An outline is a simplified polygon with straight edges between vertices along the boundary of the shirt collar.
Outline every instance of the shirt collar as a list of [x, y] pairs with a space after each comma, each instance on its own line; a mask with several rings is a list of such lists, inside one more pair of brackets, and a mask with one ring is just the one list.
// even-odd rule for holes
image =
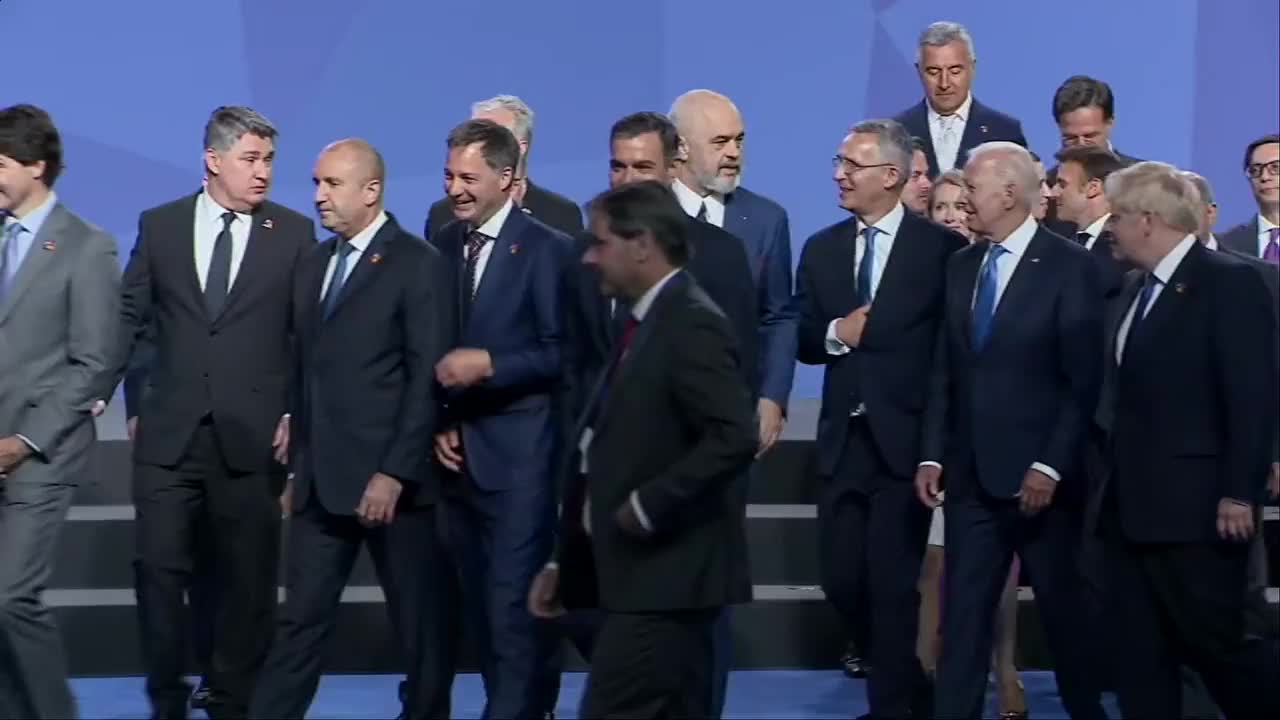
[[[209, 193], [206, 188], [200, 195], [198, 201], [201, 205], [201, 212], [208, 222], [213, 223], [221, 223], [223, 215], [230, 210], [220, 205]], [[251, 221], [251, 214], [244, 212], [232, 211], [238, 220], [248, 223]]]
[[1220, 246], [1219, 242], [1217, 240], [1215, 235], [1211, 233], [1205, 244], [1207, 248], [1214, 251], [1219, 250]]
[[1096, 220], [1083, 230], [1083, 232], [1088, 233], [1091, 239], [1095, 239], [1099, 237], [1103, 230], [1107, 221], [1111, 217], [1111, 213], [1108, 212]]
[[482, 225], [475, 230], [491, 239], [495, 239], [499, 236], [504, 225], [514, 205], [512, 200], [508, 198], [502, 207]]
[[[890, 212], [872, 225], [880, 232], [880, 236], [885, 236], [891, 238], [896, 237], [905, 213], [904, 205], [899, 200]], [[868, 226], [860, 219], [857, 222], [857, 227], [859, 234]]]
[[1026, 253], [1028, 247], [1038, 228], [1038, 223], [1032, 215], [1028, 214], [1027, 218], [1000, 244], [1007, 252], [1019, 258]]
[[713, 195], [701, 196], [677, 178], [672, 183], [672, 188], [682, 208], [686, 214], [692, 217], [697, 217], [704, 203], [716, 206], [723, 207], [723, 203]]
[[[973, 100], [971, 92], [964, 102], [959, 106], [955, 112], [944, 117], [954, 117], [958, 119], [962, 122], [967, 122]], [[927, 113], [930, 124], [936, 124], [938, 120], [944, 116], [936, 112], [930, 103], [926, 100]]]
[[57, 202], [57, 196], [51, 190], [44, 201], [30, 211], [23, 218], [12, 215], [3, 215], [3, 221], [0, 225], [6, 226], [14, 222], [19, 223], [23, 229], [34, 237], [47, 219]]
[[1161, 285], [1167, 285], [1172, 276], [1186, 255], [1197, 242], [1196, 236], [1189, 234], [1168, 253], [1161, 259], [1152, 272]]
[[368, 225], [347, 242], [356, 252], [363, 253], [388, 219], [385, 211], [380, 211], [377, 217]]
[[1262, 215], [1258, 214], [1258, 226], [1260, 235], [1268, 233], [1271, 228], [1279, 227]]
[[662, 289], [681, 269], [677, 267], [666, 275], [641, 295], [641, 296], [632, 306], [631, 312], [634, 319], [638, 322], [642, 322]]

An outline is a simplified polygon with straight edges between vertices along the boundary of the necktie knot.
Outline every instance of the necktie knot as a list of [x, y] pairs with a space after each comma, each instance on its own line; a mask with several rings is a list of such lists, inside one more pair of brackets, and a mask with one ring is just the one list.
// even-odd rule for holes
[[701, 222], [709, 222], [708, 217], [708, 210], [705, 198], [701, 203], [695, 219]]
[[989, 261], [993, 262], [999, 259], [1000, 257], [1009, 252], [1002, 244], [992, 242], [990, 246], [989, 251]]
[[1266, 245], [1262, 254], [1262, 259], [1267, 262], [1274, 265], [1280, 265], [1280, 227], [1273, 227], [1269, 229], [1269, 241]]
[[467, 236], [466, 247], [467, 259], [471, 260], [475, 258], [488, 240], [489, 238], [481, 232], [472, 230]]
[[220, 215], [223, 222], [223, 230], [228, 230], [236, 218], [236, 213], [228, 211]]
[[339, 239], [335, 249], [335, 252], [338, 257], [344, 259], [348, 257], [350, 253], [354, 251], [354, 247], [349, 240]]

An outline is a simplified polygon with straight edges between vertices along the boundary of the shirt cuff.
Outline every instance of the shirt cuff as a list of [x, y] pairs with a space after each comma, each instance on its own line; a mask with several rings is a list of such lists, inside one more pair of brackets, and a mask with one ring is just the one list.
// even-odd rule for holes
[[43, 455], [41, 449], [32, 441], [24, 435], [20, 434], [15, 435], [19, 439], [31, 449], [34, 454]]
[[648, 518], [641, 505], [637, 492], [633, 491], [630, 495], [629, 501], [640, 525], [647, 532], [653, 532], [652, 526]]
[[1061, 482], [1061, 475], [1053, 468], [1044, 464], [1038, 462], [1032, 464], [1030, 469], [1038, 471], [1048, 476], [1056, 482]]
[[923, 461], [918, 464], [918, 467], [934, 467], [940, 470], [944, 467], [939, 463], [935, 461]]
[[828, 354], [837, 356], [841, 356], [849, 353], [850, 349], [844, 342], [840, 340], [836, 334], [836, 325], [840, 317], [831, 321], [828, 326], [825, 338], [825, 347]]

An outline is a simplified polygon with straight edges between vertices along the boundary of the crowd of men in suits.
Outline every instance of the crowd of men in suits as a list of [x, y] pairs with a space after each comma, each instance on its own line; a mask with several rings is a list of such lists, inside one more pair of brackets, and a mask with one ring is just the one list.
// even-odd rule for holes
[[[137, 599], [153, 715], [184, 718], [194, 702], [216, 717], [302, 717], [313, 700], [344, 588], [361, 547], [368, 546], [407, 669], [400, 696], [405, 718], [447, 717], [463, 631], [476, 645], [491, 718], [540, 718], [555, 711], [566, 638], [592, 665], [582, 711], [586, 717], [720, 716], [731, 657], [728, 607], [751, 600], [743, 515], [753, 463], [779, 441], [796, 361], [825, 368], [815, 453], [823, 588], [865, 655], [871, 717], [980, 717], [1002, 594], [1016, 556], [1034, 588], [1064, 705], [1073, 718], [1105, 718], [1099, 694], [1114, 688], [1125, 717], [1179, 717], [1187, 669], [1201, 679], [1213, 710], [1234, 718], [1276, 714], [1277, 656], [1260, 619], [1260, 507], [1280, 483], [1277, 287], [1280, 282], [1280, 136], [1250, 142], [1243, 161], [1259, 215], [1217, 239], [1212, 191], [1204, 177], [1120, 155], [1110, 144], [1115, 102], [1105, 82], [1073, 76], [1056, 91], [1053, 106], [1063, 145], [1050, 172], [1026, 149], [1020, 122], [973, 99], [974, 44], [962, 25], [942, 22], [921, 34], [917, 65], [926, 98], [896, 118], [854, 123], [831, 159], [838, 204], [850, 216], [805, 240], [793, 281], [788, 213], [742, 185], [745, 123], [731, 99], [706, 89], [684, 93], [666, 113], [635, 112], [609, 129], [608, 190], [580, 208], [529, 179], [533, 113], [514, 95], [479, 102], [445, 140], [444, 191], [418, 238], [383, 207], [387, 169], [379, 150], [354, 137], [325, 146], [313, 166], [315, 212], [331, 237], [317, 244], [312, 220], [268, 200], [278, 130], [250, 107], [218, 107], [205, 127], [203, 188], [143, 213], [121, 278], [114, 239], [67, 210], [52, 190], [62, 166], [61, 140], [47, 112], [27, 104], [0, 109], [0, 639], [0, 714], [12, 717], [74, 717], [58, 631], [42, 599], [57, 533], [95, 437], [92, 421], [123, 377], [134, 464]], [[921, 569], [933, 511], [946, 504], [941, 650], [934, 666], [918, 650]], [[204, 628], [199, 693], [184, 682], [188, 593]], [[281, 529], [287, 529], [284, 605], [275, 597]]]

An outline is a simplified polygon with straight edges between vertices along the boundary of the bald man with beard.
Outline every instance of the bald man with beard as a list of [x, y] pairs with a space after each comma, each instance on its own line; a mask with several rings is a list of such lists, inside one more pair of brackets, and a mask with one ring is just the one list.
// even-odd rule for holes
[[445, 270], [439, 253], [423, 240], [404, 231], [383, 206], [385, 166], [379, 153], [364, 140], [350, 139], [331, 144], [320, 154], [314, 169], [315, 203], [322, 224], [336, 235], [315, 247], [300, 265], [294, 300], [298, 355], [288, 404], [295, 430], [289, 463], [296, 477], [288, 542], [287, 595], [276, 637], [249, 710], [252, 718], [302, 718], [306, 713], [319, 683], [326, 640], [332, 634], [340, 599], [361, 546], [367, 542], [391, 620], [409, 667], [404, 718], [448, 717], [451, 679], [442, 577], [445, 566], [435, 523], [438, 482], [429, 459], [438, 405], [433, 367], [446, 350], [445, 319], [452, 306], [442, 289]]

